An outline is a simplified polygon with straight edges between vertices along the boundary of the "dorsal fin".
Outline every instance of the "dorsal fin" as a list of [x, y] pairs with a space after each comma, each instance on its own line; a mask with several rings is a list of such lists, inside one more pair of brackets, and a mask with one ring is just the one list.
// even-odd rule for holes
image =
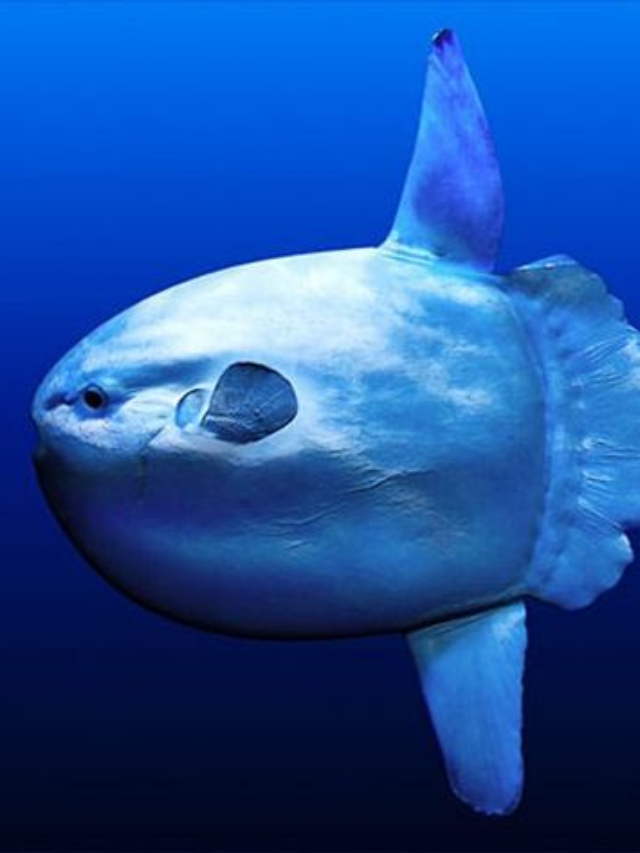
[[417, 141], [393, 227], [384, 247], [392, 251], [442, 258], [484, 270], [492, 270], [497, 255], [503, 222], [503, 196], [499, 170], [486, 118], [474, 84], [465, 63], [458, 40], [452, 31], [445, 29], [435, 35], [429, 63]]

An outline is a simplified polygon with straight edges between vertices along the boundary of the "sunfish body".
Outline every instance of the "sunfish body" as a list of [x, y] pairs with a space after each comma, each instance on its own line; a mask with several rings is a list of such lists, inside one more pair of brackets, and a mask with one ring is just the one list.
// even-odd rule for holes
[[391, 235], [382, 246], [271, 260], [208, 275], [153, 296], [100, 327], [67, 354], [40, 385], [32, 410], [41, 435], [36, 464], [47, 499], [72, 540], [99, 572], [136, 600], [172, 618], [207, 629], [250, 636], [287, 638], [340, 637], [389, 632], [407, 632], [453, 789], [468, 803], [486, 813], [506, 813], [518, 803], [522, 785], [521, 732], [522, 677], [526, 639], [524, 598], [531, 595], [569, 607], [583, 607], [616, 582], [633, 555], [623, 529], [640, 522], [640, 351], [637, 335], [597, 277], [566, 257], [549, 258], [501, 277], [492, 272], [502, 225], [501, 183], [486, 120], [455, 36], [444, 30], [434, 38], [417, 144]]

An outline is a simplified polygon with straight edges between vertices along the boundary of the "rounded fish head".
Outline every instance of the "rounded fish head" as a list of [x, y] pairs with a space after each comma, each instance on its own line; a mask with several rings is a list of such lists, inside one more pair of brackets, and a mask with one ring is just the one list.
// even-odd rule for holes
[[[213, 630], [256, 635], [330, 636], [407, 629], [435, 616], [499, 596], [518, 580], [533, 530], [541, 480], [541, 413], [537, 382], [519, 326], [498, 287], [390, 259], [373, 249], [265, 261], [197, 279], [150, 297], [90, 334], [53, 368], [36, 394], [33, 411], [40, 435], [37, 465], [44, 492], [71, 539], [101, 574], [138, 601], [176, 619]], [[501, 513], [496, 507], [500, 498], [515, 489], [523, 494]], [[509, 543], [499, 536], [509, 524], [515, 535]]]

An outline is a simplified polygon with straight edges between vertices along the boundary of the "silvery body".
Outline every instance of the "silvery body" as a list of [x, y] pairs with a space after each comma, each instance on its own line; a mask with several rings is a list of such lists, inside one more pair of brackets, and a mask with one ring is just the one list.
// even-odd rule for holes
[[39, 387], [32, 410], [40, 433], [37, 467], [49, 503], [74, 543], [103, 576], [138, 601], [170, 617], [206, 629], [250, 636], [289, 638], [338, 637], [387, 632], [408, 632], [453, 789], [478, 810], [499, 814], [515, 807], [523, 784], [520, 745], [521, 684], [526, 638], [523, 597], [533, 595], [571, 607], [585, 605], [615, 583], [632, 556], [622, 528], [638, 522], [640, 507], [635, 487], [640, 451], [633, 427], [640, 412], [638, 340], [598, 278], [565, 257], [552, 258], [502, 277], [492, 273], [502, 222], [501, 181], [482, 109], [455, 37], [445, 30], [435, 38], [416, 149], [392, 232], [383, 246], [263, 261], [201, 277], [153, 296], [98, 328], [65, 356]]

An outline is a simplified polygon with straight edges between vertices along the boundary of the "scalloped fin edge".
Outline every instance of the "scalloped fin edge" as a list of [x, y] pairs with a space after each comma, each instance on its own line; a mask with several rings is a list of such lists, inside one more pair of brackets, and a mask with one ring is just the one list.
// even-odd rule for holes
[[634, 556], [625, 531], [640, 524], [640, 334], [626, 322], [620, 301], [609, 295], [602, 280], [567, 256], [557, 255], [514, 270], [507, 280], [515, 306], [528, 332], [545, 388], [547, 444], [546, 499], [538, 537], [527, 579], [527, 593], [568, 608], [584, 607], [617, 583]]

